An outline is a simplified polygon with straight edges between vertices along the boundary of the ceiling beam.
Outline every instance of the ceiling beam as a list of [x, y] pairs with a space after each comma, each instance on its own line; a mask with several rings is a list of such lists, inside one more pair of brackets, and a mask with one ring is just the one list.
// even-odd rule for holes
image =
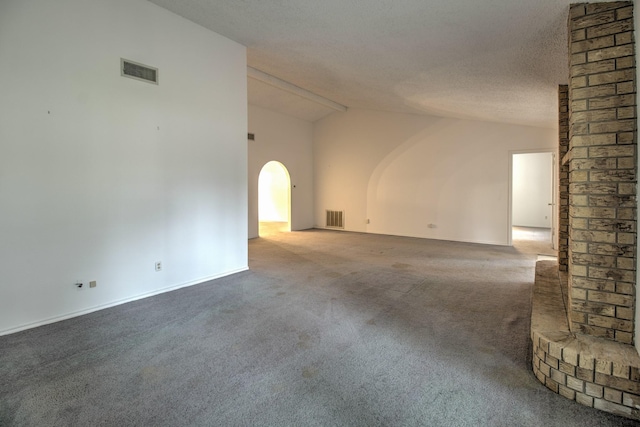
[[304, 89], [271, 75], [249, 66], [247, 66], [247, 76], [280, 89], [294, 94], [327, 107], [331, 108], [337, 111], [343, 112], [347, 112], [347, 107]]

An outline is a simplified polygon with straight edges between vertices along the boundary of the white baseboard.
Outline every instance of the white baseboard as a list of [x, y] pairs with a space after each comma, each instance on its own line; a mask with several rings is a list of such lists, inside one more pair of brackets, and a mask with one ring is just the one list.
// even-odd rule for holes
[[249, 270], [248, 266], [238, 269], [215, 275], [210, 276], [156, 290], [131, 297], [115, 301], [74, 312], [37, 321], [0, 331], [0, 336], [7, 335], [29, 329], [53, 323], [87, 314], [108, 308], [160, 294], [186, 287], [193, 286], [198, 284], [228, 276], [234, 274]]

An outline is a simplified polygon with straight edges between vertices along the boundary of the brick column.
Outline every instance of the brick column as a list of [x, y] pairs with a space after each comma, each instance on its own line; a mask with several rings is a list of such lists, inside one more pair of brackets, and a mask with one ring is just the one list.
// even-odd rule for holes
[[633, 343], [635, 301], [636, 211], [636, 129], [635, 58], [632, 1], [571, 5], [569, 23], [570, 71], [569, 100], [569, 170], [570, 176], [569, 195], [569, 282], [571, 330], [628, 344]]
[[558, 262], [560, 271], [568, 271], [569, 221], [569, 165], [566, 157], [569, 150], [569, 94], [567, 85], [560, 85], [558, 91], [559, 121], [559, 153], [558, 157], [559, 163], [559, 183], [559, 206], [558, 213], [559, 217], [558, 222]]

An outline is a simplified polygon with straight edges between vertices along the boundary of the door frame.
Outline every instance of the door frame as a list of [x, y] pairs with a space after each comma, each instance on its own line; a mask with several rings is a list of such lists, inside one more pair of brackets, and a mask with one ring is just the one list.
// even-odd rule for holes
[[287, 180], [287, 198], [286, 202], [287, 214], [287, 226], [286, 231], [291, 232], [292, 217], [292, 213], [291, 176], [289, 171], [285, 164], [280, 161], [276, 160], [270, 160], [262, 165], [258, 173], [258, 187], [257, 185], [258, 192], [257, 203], [258, 235], [259, 237], [260, 209], [260, 180], [263, 171], [266, 166], [270, 163], [277, 163], [282, 169]]
[[509, 150], [509, 168], [508, 191], [508, 220], [507, 241], [509, 246], [513, 245], [512, 231], [513, 225], [513, 156], [517, 154], [535, 154], [550, 153], [552, 161], [552, 183], [551, 194], [552, 200], [550, 204], [552, 205], [551, 213], [552, 217], [551, 226], [551, 242], [553, 250], [558, 250], [558, 237], [559, 217], [558, 213], [559, 197], [558, 178], [559, 170], [557, 150], [549, 148], [550, 149]]

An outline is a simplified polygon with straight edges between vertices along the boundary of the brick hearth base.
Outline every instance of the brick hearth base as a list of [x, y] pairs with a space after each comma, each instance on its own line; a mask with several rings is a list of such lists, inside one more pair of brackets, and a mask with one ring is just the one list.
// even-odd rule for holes
[[564, 277], [560, 276], [557, 263], [553, 261], [539, 261], [536, 266], [536, 275], [532, 303], [531, 336], [533, 344], [533, 355], [532, 362], [534, 375], [552, 391], [581, 404], [626, 417], [640, 420], [640, 357], [635, 347], [600, 338], [569, 332], [567, 314], [562, 289]]

